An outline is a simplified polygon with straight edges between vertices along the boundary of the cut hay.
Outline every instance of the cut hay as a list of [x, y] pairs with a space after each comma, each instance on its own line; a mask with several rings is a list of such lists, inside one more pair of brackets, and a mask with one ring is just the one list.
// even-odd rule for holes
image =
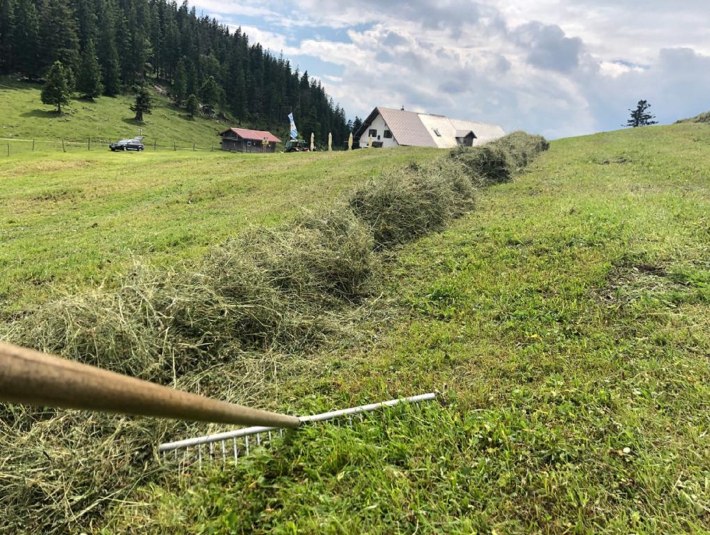
[[355, 192], [350, 201], [350, 206], [358, 217], [368, 224], [372, 231], [377, 248], [382, 249], [406, 243], [431, 232], [443, 230], [451, 219], [460, 215], [473, 206], [473, 188], [467, 183], [460, 170], [450, 163], [441, 162], [430, 166], [421, 166], [411, 165], [407, 168], [389, 174], [377, 181], [371, 182]]

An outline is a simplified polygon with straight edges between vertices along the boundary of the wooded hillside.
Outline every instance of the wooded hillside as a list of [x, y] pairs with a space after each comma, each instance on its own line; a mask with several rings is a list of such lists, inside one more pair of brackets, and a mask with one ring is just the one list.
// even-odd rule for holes
[[300, 130], [305, 133], [314, 132], [320, 140], [332, 131], [335, 146], [343, 145], [349, 132], [344, 110], [327, 95], [320, 82], [292, 68], [288, 60], [269, 54], [259, 43], [252, 43], [240, 29], [230, 33], [228, 27], [209, 17], [198, 17], [194, 7], [162, 0], [0, 0], [0, 74], [18, 74], [31, 80], [41, 79], [55, 60], [60, 61], [72, 71], [74, 80], [82, 80], [82, 70], [91, 68], [87, 57], [94, 54], [100, 69], [104, 95], [113, 96], [148, 78], [168, 87], [176, 104], [183, 105], [192, 93], [203, 102], [228, 113], [244, 124], [265, 127], [283, 125], [289, 112], [294, 112]]

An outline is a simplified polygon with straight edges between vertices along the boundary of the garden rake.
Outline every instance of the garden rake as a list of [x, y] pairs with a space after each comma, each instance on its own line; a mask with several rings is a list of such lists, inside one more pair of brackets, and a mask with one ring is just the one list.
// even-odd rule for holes
[[431, 393], [307, 416], [298, 417], [245, 407], [170, 388], [40, 352], [0, 342], [0, 402], [5, 402], [184, 420], [253, 426], [238, 430], [161, 444], [158, 449], [165, 457], [171, 451], [177, 459], [182, 452], [184, 462], [189, 462], [189, 453], [195, 453], [196, 461], [201, 464], [204, 459], [233, 458], [236, 463], [240, 455], [249, 454], [251, 436], [253, 440], [251, 447], [270, 443], [273, 433], [283, 434], [283, 429], [295, 429], [305, 424], [331, 420], [344, 417], [350, 419], [354, 416], [403, 403], [413, 403], [434, 399], [437, 394]]

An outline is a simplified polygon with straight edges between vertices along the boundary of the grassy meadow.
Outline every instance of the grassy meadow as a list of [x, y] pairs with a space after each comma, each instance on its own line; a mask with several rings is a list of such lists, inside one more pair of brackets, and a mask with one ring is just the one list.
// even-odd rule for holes
[[115, 508], [105, 528], [107, 533], [139, 525], [150, 532], [402, 533], [706, 533], [710, 528], [710, 311], [710, 234], [710, 130], [704, 125], [622, 131], [559, 141], [514, 182], [489, 188], [479, 199], [477, 210], [445, 231], [407, 246], [390, 262], [384, 292], [372, 306], [371, 317], [358, 325], [358, 344], [332, 349], [284, 364], [277, 380], [262, 395], [301, 413], [434, 390], [442, 392], [440, 402], [374, 416], [352, 427], [317, 426], [290, 437], [286, 442], [232, 467], [197, 472], [140, 488], [128, 503]]
[[46, 300], [52, 289], [61, 292], [74, 292], [79, 288], [98, 285], [125, 271], [136, 257], [159, 264], [200, 256], [208, 247], [224, 240], [250, 225], [271, 225], [283, 222], [305, 209], [313, 208], [329, 202], [383, 171], [404, 166], [408, 162], [425, 162], [437, 156], [436, 150], [406, 150], [388, 154], [367, 151], [284, 154], [235, 154], [219, 152], [173, 152], [113, 153], [109, 151], [40, 154], [26, 153], [0, 159], [0, 203], [7, 208], [0, 217], [0, 234], [4, 246], [0, 250], [0, 302], [13, 309]]
[[160, 93], [160, 88], [153, 88], [153, 110], [140, 125], [134, 121], [134, 113], [129, 109], [135, 98], [131, 95], [121, 95], [114, 97], [101, 97], [93, 101], [73, 99], [60, 116], [53, 108], [40, 102], [41, 85], [17, 81], [8, 76], [0, 77], [0, 108], [3, 112], [0, 124], [0, 156], [6, 157], [9, 149], [10, 155], [30, 152], [34, 151], [41, 152], [62, 150], [62, 139], [66, 152], [107, 151], [107, 143], [123, 138], [131, 138], [140, 134], [144, 135], [147, 151], [153, 149], [155, 144], [159, 150], [192, 149], [194, 143], [196, 147], [205, 150], [219, 146], [218, 132], [235, 125], [200, 117], [191, 119], [182, 111], [173, 106], [167, 97]]
[[[291, 434], [268, 450], [258, 449], [236, 466], [215, 464], [180, 475], [174, 466], [161, 465], [152, 449], [158, 441], [225, 429], [220, 426], [170, 424], [141, 418], [100, 417], [76, 411], [34, 412], [0, 407], [0, 436], [11, 437], [16, 451], [0, 463], [0, 500], [6, 529], [119, 533], [708, 533], [710, 520], [710, 127], [692, 123], [663, 127], [648, 127], [557, 141], [511, 181], [476, 190], [474, 210], [419, 239], [377, 252], [370, 268], [375, 282], [367, 295], [341, 300], [322, 314], [341, 329], [302, 348], [225, 349], [234, 360], [213, 362], [175, 381], [179, 387], [261, 407], [302, 414], [438, 390], [438, 402], [386, 411], [349, 426], [319, 425]], [[198, 257], [253, 224], [274, 228], [290, 222], [303, 207], [323, 210], [359, 187], [363, 198], [367, 180], [403, 169], [425, 170], [442, 151], [412, 150], [295, 155], [231, 155], [216, 153], [73, 154], [21, 155], [0, 160], [0, 200], [9, 208], [0, 216], [2, 300], [11, 331], [18, 311], [40, 308], [60, 294], [109, 290], [137, 257], [167, 268]], [[306, 238], [335, 232], [320, 219], [302, 224], [275, 243], [310, 252]], [[280, 282], [297, 301], [310, 289], [289, 287], [291, 272], [274, 249], [260, 249], [262, 235], [245, 243], [277, 266]], [[198, 315], [190, 310], [183, 324], [200, 325]], [[362, 227], [332, 218], [348, 231]]]

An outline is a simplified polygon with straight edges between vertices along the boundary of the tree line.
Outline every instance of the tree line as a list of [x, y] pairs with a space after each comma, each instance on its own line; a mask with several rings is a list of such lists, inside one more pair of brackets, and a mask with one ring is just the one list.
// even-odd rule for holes
[[85, 97], [113, 96], [151, 81], [167, 88], [174, 103], [191, 113], [228, 114], [242, 124], [282, 131], [286, 129], [286, 115], [293, 111], [300, 131], [324, 140], [331, 131], [336, 146], [346, 143], [351, 125], [346, 120], [345, 111], [328, 96], [319, 81], [292, 68], [288, 60], [274, 56], [257, 43], [250, 43], [248, 36], [239, 28], [234, 31], [207, 16], [198, 16], [194, 7], [163, 0], [0, 0], [0, 74], [18, 74], [32, 81], [44, 81], [56, 61], [62, 64], [70, 87]]

